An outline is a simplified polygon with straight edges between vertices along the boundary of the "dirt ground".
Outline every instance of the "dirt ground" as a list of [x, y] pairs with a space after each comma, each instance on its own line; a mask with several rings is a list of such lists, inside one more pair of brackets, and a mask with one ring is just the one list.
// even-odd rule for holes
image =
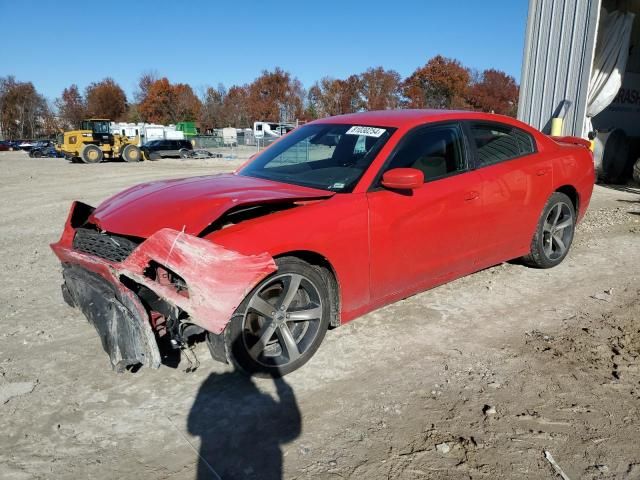
[[31, 159], [21, 152], [1, 152], [0, 157], [0, 383], [0, 479], [206, 479], [371, 479], [474, 478], [550, 479], [558, 477], [543, 453], [548, 451], [570, 479], [640, 479], [640, 190], [628, 187], [617, 189], [597, 187], [586, 220], [580, 225], [572, 251], [562, 266], [546, 271], [530, 269], [516, 263], [503, 264], [391, 305], [330, 332], [312, 362], [280, 381], [248, 379], [211, 360], [205, 346], [195, 349], [201, 367], [187, 374], [188, 364], [120, 375], [113, 373], [95, 332], [79, 312], [64, 305], [60, 292], [60, 267], [47, 245], [59, 237], [71, 200], [78, 199], [93, 204], [130, 185], [148, 180], [229, 171], [242, 161], [225, 159], [81, 165], [58, 159]]

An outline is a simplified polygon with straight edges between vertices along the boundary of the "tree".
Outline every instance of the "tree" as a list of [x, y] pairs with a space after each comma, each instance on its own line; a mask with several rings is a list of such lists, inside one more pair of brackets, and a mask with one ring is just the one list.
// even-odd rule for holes
[[361, 79], [356, 75], [352, 75], [345, 80], [335, 79], [329, 77], [325, 77], [315, 84], [310, 90], [316, 103], [316, 111], [320, 117], [339, 115], [358, 111], [363, 107], [361, 95]]
[[6, 138], [35, 138], [44, 134], [47, 120], [52, 116], [44, 97], [38, 93], [31, 82], [17, 82], [13, 76], [0, 78], [0, 129]]
[[246, 86], [232, 86], [227, 93], [223, 101], [223, 117], [226, 123], [237, 128], [244, 127], [249, 127], [251, 124], [251, 120], [249, 116], [248, 104], [249, 100], [249, 87], [245, 85]]
[[134, 97], [137, 103], [143, 102], [147, 96], [150, 88], [158, 79], [158, 74], [154, 71], [148, 71], [143, 73], [138, 81], [138, 90], [134, 93]]
[[400, 100], [400, 74], [393, 70], [385, 70], [381, 67], [370, 68], [360, 75], [360, 87], [363, 107], [367, 110], [382, 110], [399, 108]]
[[182, 121], [193, 121], [197, 119], [200, 112], [201, 103], [193, 92], [190, 86], [185, 84], [178, 84], [172, 85], [165, 76], [150, 85], [144, 99], [138, 106], [138, 111], [142, 119], [145, 121], [164, 124], [176, 123]]
[[58, 110], [60, 120], [64, 128], [79, 128], [81, 122], [86, 116], [86, 106], [77, 86], [78, 85], [73, 84], [69, 87], [64, 89], [60, 98], [57, 99], [55, 103]]
[[87, 113], [88, 117], [105, 118], [115, 121], [122, 119], [127, 111], [127, 101], [125, 93], [119, 85], [111, 78], [106, 78], [100, 82], [93, 83], [88, 86], [85, 91], [85, 96]]
[[489, 69], [482, 72], [477, 80], [471, 85], [468, 95], [468, 102], [473, 108], [487, 112], [491, 112], [501, 114], [515, 116], [517, 112], [517, 106], [519, 93], [519, 89], [514, 78], [501, 71], [493, 69]]
[[418, 69], [403, 82], [403, 93], [406, 100], [406, 106], [410, 108], [438, 108], [442, 109], [457, 108], [462, 108], [466, 106], [465, 99], [470, 81], [470, 72], [459, 63], [461, 62], [438, 55], [428, 61], [426, 65]]
[[227, 123], [224, 110], [224, 103], [227, 93], [225, 87], [220, 83], [217, 88], [209, 87], [205, 91], [202, 102], [202, 106], [200, 114], [200, 122], [204, 130], [210, 130], [217, 127], [225, 126]]
[[252, 83], [248, 87], [248, 111], [250, 119], [254, 121], [266, 120], [275, 121], [292, 121], [302, 115], [303, 91], [300, 81], [278, 67], [272, 72], [265, 71]]

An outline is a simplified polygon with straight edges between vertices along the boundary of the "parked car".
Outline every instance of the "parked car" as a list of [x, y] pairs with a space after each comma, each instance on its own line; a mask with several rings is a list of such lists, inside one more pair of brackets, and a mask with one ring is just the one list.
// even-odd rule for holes
[[279, 376], [293, 371], [308, 361], [319, 347], [327, 331], [379, 307], [490, 266], [516, 258], [535, 268], [551, 268], [562, 262], [570, 250], [576, 226], [589, 205], [595, 178], [592, 155], [587, 141], [574, 137], [552, 138], [512, 118], [474, 112], [404, 110], [361, 113], [323, 119], [299, 127], [262, 152], [235, 173], [153, 182], [132, 187], [94, 207], [75, 201], [60, 241], [51, 246], [63, 264], [63, 296], [70, 305], [79, 307], [96, 328], [115, 369], [160, 365], [159, 340], [181, 346], [205, 332], [213, 358], [232, 362], [238, 369], [264, 376]]
[[29, 152], [29, 156], [33, 158], [47, 157], [48, 158], [64, 158], [64, 154], [56, 150], [54, 146], [51, 142], [42, 142], [45, 143], [43, 146], [34, 146]]
[[192, 154], [193, 146], [189, 140], [153, 140], [144, 144], [141, 149], [146, 159], [151, 160], [155, 160], [167, 157], [178, 157], [187, 158]]
[[18, 144], [18, 148], [21, 150], [28, 151], [34, 146], [36, 142], [35, 141], [25, 140], [23, 141], [22, 141]]

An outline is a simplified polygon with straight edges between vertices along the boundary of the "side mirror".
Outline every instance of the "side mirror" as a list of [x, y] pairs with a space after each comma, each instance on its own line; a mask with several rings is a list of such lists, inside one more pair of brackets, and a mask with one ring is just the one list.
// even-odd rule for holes
[[386, 188], [400, 190], [412, 190], [421, 187], [424, 183], [424, 175], [422, 171], [414, 168], [394, 168], [384, 173], [382, 179], [382, 185]]

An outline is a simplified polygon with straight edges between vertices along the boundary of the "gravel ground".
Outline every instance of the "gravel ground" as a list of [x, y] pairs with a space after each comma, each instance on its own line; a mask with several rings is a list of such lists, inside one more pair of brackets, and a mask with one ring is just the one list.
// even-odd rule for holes
[[148, 180], [229, 171], [241, 163], [243, 158], [80, 165], [57, 159], [30, 159], [20, 152], [0, 152], [0, 262], [0, 304], [4, 306], [0, 319], [0, 479], [96, 478], [180, 479], [207, 478], [289, 479], [556, 478], [543, 452], [548, 451], [570, 479], [640, 479], [640, 282], [640, 190], [596, 187], [590, 210], [578, 230], [572, 252], [562, 266], [546, 271], [529, 269], [517, 263], [503, 264], [383, 308], [330, 332], [312, 362], [280, 381], [248, 379], [211, 360], [204, 345], [195, 349], [202, 366], [193, 373], [186, 373], [187, 364], [121, 375], [112, 374], [95, 332], [79, 312], [64, 305], [60, 293], [60, 267], [47, 245], [58, 238], [71, 201], [77, 199], [93, 204], [132, 184]]

